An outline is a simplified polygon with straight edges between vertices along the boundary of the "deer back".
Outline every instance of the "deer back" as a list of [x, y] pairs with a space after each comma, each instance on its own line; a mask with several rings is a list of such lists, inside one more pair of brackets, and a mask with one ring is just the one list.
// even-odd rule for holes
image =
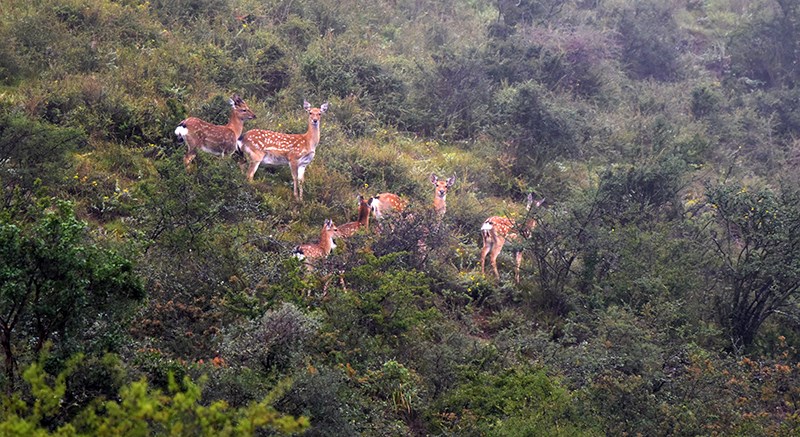
[[369, 205], [377, 218], [380, 219], [384, 214], [395, 212], [401, 212], [406, 208], [408, 201], [393, 193], [382, 193], [372, 197], [369, 201]]
[[321, 258], [327, 257], [336, 246], [333, 240], [334, 238], [339, 232], [332, 220], [326, 220], [320, 232], [320, 238], [318, 243], [308, 243], [297, 246], [294, 251], [295, 256], [301, 257], [307, 261], [311, 261]]
[[484, 236], [496, 236], [505, 238], [514, 235], [515, 231], [516, 222], [512, 219], [502, 216], [491, 216], [485, 220], [481, 229]]
[[231, 153], [235, 150], [237, 141], [243, 130], [244, 121], [256, 118], [256, 116], [238, 95], [234, 95], [229, 101], [232, 107], [228, 123], [224, 125], [216, 125], [196, 117], [190, 117], [182, 121], [174, 131], [180, 141], [186, 141], [190, 149], [198, 149], [217, 155], [223, 155]]
[[241, 140], [241, 146], [243, 151], [251, 156], [252, 160], [262, 161], [266, 164], [282, 165], [291, 162], [295, 163], [309, 156], [307, 164], [313, 159], [313, 155], [320, 139], [320, 125], [321, 115], [326, 112], [328, 106], [326, 102], [318, 108], [314, 108], [306, 101], [303, 106], [309, 115], [307, 132], [303, 134], [292, 134], [260, 129], [254, 129], [245, 133]]

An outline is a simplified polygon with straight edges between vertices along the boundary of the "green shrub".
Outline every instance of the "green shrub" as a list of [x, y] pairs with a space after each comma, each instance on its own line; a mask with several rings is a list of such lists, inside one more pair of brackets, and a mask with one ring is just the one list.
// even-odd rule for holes
[[223, 344], [223, 355], [227, 361], [259, 371], [266, 372], [274, 371], [285, 372], [299, 365], [307, 353], [307, 345], [318, 332], [318, 322], [302, 313], [297, 307], [289, 303], [284, 303], [281, 307], [275, 310], [268, 310], [260, 319], [251, 321], [245, 325], [227, 330]]
[[296, 433], [308, 428], [308, 420], [303, 417], [296, 418], [279, 413], [270, 405], [274, 396], [238, 409], [232, 409], [225, 401], [218, 401], [208, 405], [203, 404], [201, 387], [187, 377], [179, 384], [171, 374], [167, 393], [151, 388], [145, 379], [122, 386], [114, 400], [98, 398], [95, 403], [81, 410], [75, 418], [65, 423], [51, 423], [51, 419], [61, 411], [66, 390], [66, 379], [81, 364], [82, 356], [71, 359], [63, 371], [54, 377], [44, 372], [42, 362], [32, 364], [25, 372], [25, 378], [30, 387], [33, 399], [23, 400], [18, 392], [8, 398], [4, 408], [0, 414], [0, 432], [9, 436], [48, 435], [52, 432], [58, 435], [179, 435], [188, 434], [210, 436], [253, 435], [259, 429], [265, 429], [282, 434]]
[[572, 404], [572, 394], [556, 380], [548, 376], [543, 369], [520, 366], [513, 368], [491, 372], [467, 371], [462, 373], [459, 385], [445, 395], [440, 403], [441, 426], [461, 434], [480, 435], [486, 434], [515, 436], [530, 435], [601, 435], [594, 427], [591, 417], [581, 417]]

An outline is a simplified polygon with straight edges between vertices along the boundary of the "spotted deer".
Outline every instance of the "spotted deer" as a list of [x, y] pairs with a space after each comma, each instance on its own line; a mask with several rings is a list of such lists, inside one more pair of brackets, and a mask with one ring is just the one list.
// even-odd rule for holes
[[296, 246], [292, 255], [304, 261], [310, 269], [312, 263], [322, 258], [327, 257], [336, 246], [333, 239], [338, 235], [338, 229], [331, 219], [326, 219], [320, 233], [319, 243], [308, 243]]
[[443, 216], [446, 211], [446, 197], [448, 189], [455, 183], [455, 175], [454, 175], [446, 180], [439, 180], [435, 174], [431, 174], [430, 181], [435, 186], [434, 195], [434, 200], [433, 202], [434, 208], [438, 216]]
[[303, 134], [289, 134], [259, 129], [248, 130], [239, 141], [239, 145], [247, 160], [246, 178], [251, 182], [260, 164], [278, 166], [289, 165], [293, 179], [293, 193], [296, 201], [302, 201], [305, 168], [314, 160], [316, 148], [320, 140], [320, 123], [321, 117], [326, 111], [328, 107], [327, 103], [322, 104], [319, 108], [312, 108], [308, 102], [304, 100], [304, 108], [309, 115], [307, 132]]
[[387, 214], [403, 212], [408, 205], [408, 201], [393, 193], [381, 193], [369, 199], [368, 203], [376, 219], [380, 220]]
[[[486, 219], [482, 225], [481, 230], [483, 241], [483, 247], [481, 251], [481, 273], [485, 275], [485, 256], [490, 253], [490, 260], [495, 276], [499, 281], [499, 273], [497, 267], [497, 258], [507, 240], [508, 241], [516, 242], [521, 237], [528, 238], [537, 225], [537, 221], [533, 218], [529, 218], [521, 229], [518, 229], [515, 220], [502, 216], [493, 216]], [[522, 260], [522, 252], [519, 248], [515, 248], [515, 280], [518, 284], [520, 280], [520, 267]], [[545, 199], [534, 201], [533, 193], [529, 193], [527, 200], [526, 211], [529, 216], [532, 205], [538, 207], [542, 205]]]
[[345, 223], [339, 226], [338, 227], [340, 237], [344, 238], [348, 238], [354, 235], [362, 227], [367, 230], [369, 229], [369, 218], [371, 214], [371, 209], [367, 200], [360, 194], [357, 199], [358, 203], [358, 216], [356, 221]]
[[184, 157], [184, 163], [188, 171], [192, 161], [200, 150], [218, 156], [232, 155], [237, 149], [237, 141], [243, 130], [244, 121], [256, 118], [256, 116], [238, 95], [234, 95], [229, 101], [232, 108], [229, 121], [226, 125], [216, 125], [192, 116], [184, 120], [176, 127], [175, 132], [179, 142], [185, 142], [187, 146], [187, 151]]

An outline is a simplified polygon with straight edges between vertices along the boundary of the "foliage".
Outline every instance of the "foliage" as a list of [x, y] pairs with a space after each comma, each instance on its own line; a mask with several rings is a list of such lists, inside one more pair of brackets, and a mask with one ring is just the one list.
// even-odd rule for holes
[[230, 362], [266, 372], [273, 371], [287, 371], [302, 362], [304, 347], [318, 331], [317, 322], [301, 313], [298, 308], [289, 303], [285, 303], [276, 310], [269, 310], [258, 320], [251, 321], [248, 325], [240, 328], [231, 335], [227, 336], [223, 346], [223, 354]]
[[4, 187], [18, 186], [28, 191], [39, 185], [51, 186], [63, 181], [65, 172], [61, 169], [67, 165], [70, 153], [77, 152], [86, 145], [87, 137], [79, 128], [62, 128], [51, 124], [31, 120], [21, 114], [9, 113], [0, 113], [0, 160], [3, 164], [0, 173]]
[[452, 392], [447, 394], [442, 401], [440, 416], [442, 424], [454, 432], [464, 435], [482, 435], [486, 434], [510, 436], [521, 435], [598, 435], [597, 430], [592, 429], [590, 417], [579, 419], [575, 416], [579, 413], [572, 406], [571, 395], [558, 381], [550, 378], [542, 369], [518, 367], [489, 372], [465, 372], [461, 377], [461, 383]]
[[66, 380], [83, 359], [79, 354], [68, 361], [67, 366], [54, 378], [45, 372], [43, 359], [31, 365], [24, 373], [25, 379], [31, 388], [32, 396], [31, 400], [24, 400], [17, 392], [4, 402], [0, 425], [0, 429], [4, 435], [16, 436], [33, 435], [98, 435], [254, 435], [257, 429], [269, 429], [282, 434], [296, 433], [308, 427], [307, 418], [283, 415], [270, 406], [271, 398], [234, 410], [223, 400], [206, 405], [202, 404], [202, 388], [187, 377], [180, 384], [171, 376], [167, 394], [150, 388], [145, 380], [133, 382], [119, 389], [118, 399], [99, 402], [84, 409], [70, 422], [54, 428], [48, 426], [47, 419], [59, 412], [67, 388]]
[[726, 328], [735, 348], [750, 346], [763, 322], [774, 313], [786, 309], [794, 313], [794, 298], [800, 286], [797, 279], [800, 267], [799, 236], [797, 227], [800, 223], [797, 192], [787, 190], [776, 193], [768, 189], [752, 190], [733, 184], [708, 188], [708, 197], [718, 224], [719, 233], [712, 233], [711, 239], [722, 266], [718, 273], [725, 286], [717, 297], [717, 306], [722, 325]]
[[[196, 418], [231, 427], [281, 381], [292, 380], [274, 398], [281, 411], [310, 418], [309, 435], [537, 435], [541, 434], [674, 435], [796, 435], [795, 389], [800, 327], [794, 282], [798, 183], [798, 3], [792, 0], [708, 1], [484, 0], [459, 1], [255, 0], [5, 0], [0, 15], [0, 173], [3, 206], [0, 212], [0, 310], [7, 334], [0, 339], [12, 376], [3, 381], [9, 391], [46, 340], [53, 341], [53, 355], [39, 366], [53, 373], [71, 371], [47, 393], [25, 387], [9, 400], [31, 433], [90, 433], [102, 423], [139, 428], [145, 416], [111, 417], [134, 410], [134, 400], [155, 414], [146, 425], [163, 434], [185, 421], [184, 433], [204, 433]], [[252, 184], [241, 177], [241, 157], [217, 158], [203, 152], [187, 173], [173, 131], [188, 116], [225, 124], [231, 95], [242, 95], [258, 116], [245, 126], [298, 134], [306, 129], [300, 102], [330, 102], [315, 159], [306, 171], [307, 200], [293, 202], [289, 168], [263, 169]], [[404, 214], [377, 222], [339, 246], [312, 270], [291, 256], [293, 246], [316, 238], [323, 220], [354, 220], [353, 198], [391, 191], [409, 202]], [[523, 221], [520, 202], [531, 190], [548, 201], [525, 216], [538, 222], [530, 236], [508, 243], [500, 257], [501, 280], [479, 274], [480, 230], [486, 217], [504, 214]], [[443, 218], [431, 210], [429, 174], [458, 174]], [[512, 280], [512, 248], [524, 253], [520, 284]], [[199, 378], [208, 373], [203, 397], [184, 377]], [[68, 358], [77, 351], [86, 355], [80, 367]]]
[[14, 386], [16, 361], [27, 353], [37, 354], [48, 340], [54, 340], [63, 352], [80, 345], [74, 338], [85, 339], [110, 337], [117, 334], [116, 325], [125, 319], [133, 304], [144, 297], [144, 289], [129, 260], [112, 250], [99, 247], [87, 239], [86, 224], [75, 217], [72, 206], [65, 202], [58, 202], [48, 211], [41, 213], [33, 224], [15, 223], [5, 214], [0, 229], [2, 252], [2, 314], [0, 318], [0, 329], [5, 360], [6, 387], [10, 390]]

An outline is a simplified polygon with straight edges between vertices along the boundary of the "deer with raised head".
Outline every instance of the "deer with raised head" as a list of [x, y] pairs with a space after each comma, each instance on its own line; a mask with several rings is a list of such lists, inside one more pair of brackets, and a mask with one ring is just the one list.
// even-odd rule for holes
[[247, 179], [251, 182], [260, 164], [278, 166], [289, 165], [293, 179], [293, 192], [296, 200], [302, 201], [305, 168], [314, 160], [316, 148], [320, 140], [320, 123], [321, 117], [326, 111], [328, 107], [327, 103], [322, 104], [319, 108], [312, 108], [309, 102], [304, 101], [304, 108], [309, 115], [307, 132], [303, 134], [289, 134], [259, 129], [248, 130], [240, 139], [239, 146], [247, 160]]
[[[499, 281], [499, 273], [497, 267], [497, 258], [507, 240], [515, 242], [521, 238], [529, 238], [532, 232], [537, 225], [537, 221], [530, 216], [522, 228], [518, 229], [515, 220], [504, 216], [493, 216], [486, 219], [482, 225], [481, 230], [483, 241], [483, 247], [481, 253], [481, 273], [485, 275], [485, 256], [490, 253], [490, 260], [495, 276]], [[522, 260], [522, 252], [519, 248], [515, 248], [515, 280], [518, 284], [520, 280], [520, 267]], [[532, 206], [539, 207], [544, 203], [545, 199], [534, 201], [533, 193], [529, 193], [527, 199], [526, 212], [529, 217]]]
[[437, 176], [432, 173], [430, 179], [435, 188], [433, 205], [436, 212], [440, 217], [444, 215], [446, 211], [446, 197], [448, 189], [455, 183], [455, 175], [454, 175], [446, 180], [439, 180]]
[[200, 150], [218, 156], [225, 156], [234, 153], [237, 149], [237, 141], [243, 130], [244, 121], [257, 118], [247, 105], [238, 95], [234, 95], [229, 101], [232, 108], [229, 121], [226, 125], [216, 125], [192, 116], [184, 120], [176, 127], [175, 132], [179, 142], [185, 142], [187, 146], [187, 151], [184, 157], [184, 163], [188, 171], [192, 161]]
[[345, 223], [339, 226], [338, 227], [340, 237], [344, 238], [348, 238], [354, 235], [362, 227], [367, 230], [369, 229], [369, 220], [371, 209], [367, 200], [360, 194], [357, 199], [358, 203], [358, 216], [356, 221]]
[[338, 229], [331, 219], [326, 219], [320, 233], [319, 243], [308, 243], [296, 246], [292, 255], [304, 261], [310, 269], [311, 263], [319, 259], [327, 257], [336, 246], [334, 239], [338, 234]]

